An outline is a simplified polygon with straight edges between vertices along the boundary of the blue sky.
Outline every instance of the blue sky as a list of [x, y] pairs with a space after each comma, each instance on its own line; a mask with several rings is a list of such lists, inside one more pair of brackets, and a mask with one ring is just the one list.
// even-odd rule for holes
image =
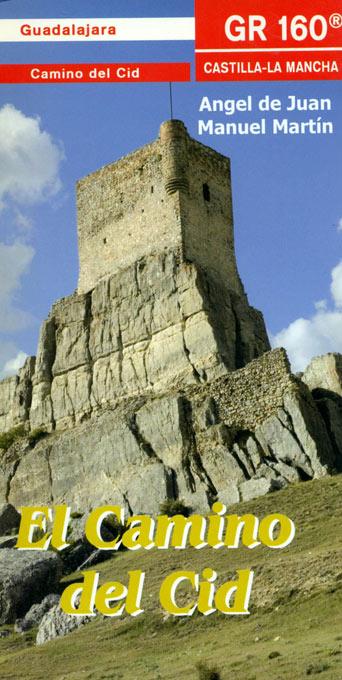
[[[284, 99], [291, 94], [301, 97], [330, 97], [333, 110], [322, 114], [334, 123], [334, 135], [288, 136], [201, 136], [201, 141], [231, 157], [237, 258], [240, 272], [251, 303], [263, 311], [270, 333], [289, 348], [295, 367], [299, 368], [313, 354], [334, 350], [342, 351], [342, 264], [340, 269], [342, 229], [341, 178], [341, 121], [342, 97], [340, 81], [269, 83], [187, 83], [174, 85], [174, 116], [184, 120], [191, 135], [197, 137], [198, 108], [203, 95], [215, 98], [245, 98], [250, 93], [255, 100], [267, 94]], [[168, 84], [121, 84], [0, 85], [0, 193], [0, 202], [0, 312], [0, 369], [20, 352], [35, 354], [40, 324], [57, 298], [70, 294], [76, 288], [78, 269], [74, 186], [77, 179], [156, 137], [161, 122], [169, 117]], [[193, 42], [166, 43], [47, 43], [0, 44], [1, 63], [155, 61], [193, 61]], [[193, 16], [193, 3], [186, 0], [106, 1], [73, 0], [54, 2], [9, 0], [0, 4], [0, 18], [47, 17]], [[29, 139], [29, 150], [42, 159], [34, 170], [27, 195], [11, 176], [10, 143], [7, 129], [18, 125]], [[241, 114], [240, 121], [260, 118], [259, 113]], [[300, 113], [292, 118], [306, 119], [308, 114]]]

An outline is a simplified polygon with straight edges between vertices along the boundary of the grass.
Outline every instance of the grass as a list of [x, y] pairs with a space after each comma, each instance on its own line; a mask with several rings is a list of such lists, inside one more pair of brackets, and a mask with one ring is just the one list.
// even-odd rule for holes
[[31, 447], [34, 447], [39, 441], [47, 436], [48, 436], [48, 432], [41, 428], [37, 428], [35, 429], [30, 431], [27, 435], [28, 441]]
[[27, 439], [31, 447], [34, 447], [40, 440], [49, 435], [44, 429], [40, 428], [35, 429], [29, 432], [28, 433], [24, 425], [20, 425], [16, 427], [11, 429], [6, 432], [0, 433], [0, 449], [7, 451], [14, 443], [24, 439]]
[[170, 517], [174, 516], [179, 514], [185, 517], [189, 517], [191, 513], [191, 507], [186, 505], [183, 500], [177, 499], [178, 500], [171, 499], [167, 499], [160, 504], [160, 514], [164, 515], [168, 515]]
[[0, 433], [0, 449], [6, 450], [16, 442], [26, 436], [26, 431], [24, 425], [20, 425], [14, 428], [13, 428], [6, 432]]
[[[4, 680], [39, 680], [48, 676], [54, 680], [120, 680], [135, 680], [142, 677], [146, 680], [198, 680], [198, 664], [217, 669], [222, 680], [240, 679], [245, 680], [294, 680], [318, 676], [324, 680], [342, 680], [342, 575], [341, 544], [342, 475], [334, 477], [294, 485], [283, 491], [237, 506], [240, 512], [249, 511], [260, 517], [273, 512], [284, 512], [295, 521], [297, 532], [292, 545], [280, 551], [265, 548], [230, 550], [195, 549], [158, 551], [120, 552], [112, 559], [96, 567], [101, 572], [101, 581], [117, 579], [126, 582], [128, 570], [140, 569], [147, 573], [142, 604], [146, 612], [137, 618], [105, 619], [96, 618], [94, 622], [69, 635], [38, 648], [33, 645], [34, 633], [21, 636], [13, 633], [0, 641], [0, 677]], [[222, 581], [235, 574], [236, 568], [254, 568], [255, 576], [251, 599], [251, 615], [243, 617], [228, 617], [215, 613], [207, 617], [196, 614], [190, 618], [173, 618], [164, 613], [159, 606], [158, 591], [163, 578], [172, 571], [181, 568], [201, 572], [207, 566], [214, 568]]]

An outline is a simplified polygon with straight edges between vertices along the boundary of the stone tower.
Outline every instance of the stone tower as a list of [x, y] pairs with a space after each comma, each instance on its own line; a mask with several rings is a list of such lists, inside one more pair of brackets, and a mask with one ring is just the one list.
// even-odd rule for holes
[[162, 124], [158, 139], [114, 163], [106, 166], [81, 180], [77, 187], [78, 225], [80, 269], [78, 290], [81, 294], [93, 288], [100, 279], [128, 266], [142, 257], [158, 252], [177, 251], [181, 261], [193, 262], [213, 278], [239, 295], [244, 295], [235, 260], [229, 159], [190, 137], [183, 123], [177, 120], [169, 120]]
[[[16, 506], [66, 503], [82, 513], [101, 504], [120, 504], [128, 513], [158, 513], [160, 502], [166, 498], [181, 498], [195, 510], [206, 513], [216, 499], [228, 505], [257, 496], [292, 482], [325, 474], [342, 448], [342, 436], [338, 424], [342, 411], [340, 395], [325, 403], [327, 390], [318, 396], [318, 409], [306, 385], [292, 374], [284, 350], [270, 350], [262, 314], [250, 306], [237, 272], [234, 249], [229, 159], [190, 138], [182, 122], [173, 120], [162, 124], [158, 140], [80, 180], [77, 188], [80, 273], [78, 290], [55, 303], [41, 328], [36, 357], [29, 357], [18, 375], [0, 381], [0, 433], [20, 426], [19, 433], [32, 432], [0, 455], [0, 503], [10, 502]], [[320, 364], [311, 381], [317, 394], [321, 381]], [[329, 376], [333, 376], [338, 361], [331, 357]], [[336, 390], [335, 378], [323, 385]]]
[[250, 306], [239, 277], [235, 260], [229, 159], [191, 138], [181, 121], [171, 120], [162, 124], [159, 136], [155, 141], [82, 179], [77, 186], [78, 228], [80, 268], [78, 289], [74, 294], [55, 303], [41, 329], [36, 360], [32, 359], [17, 377], [0, 382], [0, 432], [25, 421], [33, 429], [59, 430], [72, 427], [104, 409], [113, 408], [128, 399], [150, 397], [192, 384], [204, 384], [244, 366], [270, 349], [262, 314]]

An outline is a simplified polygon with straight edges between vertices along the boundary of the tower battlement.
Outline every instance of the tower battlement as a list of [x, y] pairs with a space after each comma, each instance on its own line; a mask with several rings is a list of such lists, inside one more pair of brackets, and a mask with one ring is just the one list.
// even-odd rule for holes
[[170, 251], [177, 251], [181, 260], [194, 262], [216, 280], [239, 294], [244, 293], [235, 262], [230, 171], [230, 162], [228, 158], [192, 139], [181, 121], [169, 120], [161, 125], [159, 137], [153, 142], [87, 176], [77, 183], [78, 233], [80, 268], [78, 292], [83, 293], [92, 289], [102, 279], [128, 266], [146, 255]]

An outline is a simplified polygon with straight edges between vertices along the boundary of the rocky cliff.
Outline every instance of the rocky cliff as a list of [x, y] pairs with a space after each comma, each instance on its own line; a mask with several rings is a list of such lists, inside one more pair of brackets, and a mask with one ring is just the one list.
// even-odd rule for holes
[[35, 503], [67, 503], [81, 512], [104, 502], [123, 504], [128, 512], [157, 512], [164, 498], [181, 498], [193, 508], [204, 512], [217, 497], [228, 505], [281, 488], [288, 483], [321, 476], [341, 466], [342, 438], [342, 384], [341, 356], [332, 355], [314, 360], [301, 379], [292, 374], [284, 350], [270, 350], [261, 314], [249, 306], [247, 298], [221, 287], [195, 264], [180, 262], [175, 251], [143, 258], [125, 270], [103, 280], [89, 294], [75, 294], [56, 303], [42, 327], [36, 359], [29, 358], [18, 376], [0, 382], [1, 431], [20, 426], [29, 433], [39, 430], [39, 437], [22, 437], [0, 455], [0, 500], [17, 506]]
[[[123, 504], [129, 512], [157, 512], [164, 498], [181, 498], [194, 509], [206, 510], [217, 497], [228, 505], [280, 488], [288, 483], [320, 476], [341, 467], [342, 441], [342, 358], [334, 354], [314, 361], [302, 378], [292, 375], [284, 350], [271, 351], [262, 315], [249, 305], [237, 272], [234, 254], [228, 159], [190, 139], [183, 125], [175, 120], [161, 126], [168, 138], [154, 143], [153, 159], [148, 146], [125, 160], [97, 172], [83, 183], [81, 217], [107, 258], [105, 270], [101, 267], [81, 229], [81, 244], [98, 275], [95, 284], [57, 302], [42, 326], [36, 358], [30, 357], [18, 375], [0, 382], [0, 432], [6, 433], [0, 458], [0, 500], [17, 506], [34, 503], [66, 503], [83, 512], [103, 502]], [[130, 186], [124, 197], [128, 203], [119, 234], [121, 246], [126, 247], [125, 230], [130, 229], [132, 251], [124, 262], [115, 262], [115, 242], [107, 253], [108, 239], [115, 239], [115, 214], [128, 181]], [[179, 239], [162, 241], [159, 222], [167, 213], [169, 229], [180, 225]], [[170, 180], [169, 160], [175, 174], [179, 165], [186, 167], [187, 181]], [[91, 211], [91, 230], [86, 217], [93, 190], [98, 208]], [[107, 210], [106, 236], [100, 240], [102, 207]], [[150, 239], [146, 214], [156, 227], [156, 240]], [[231, 263], [226, 271], [220, 264], [222, 257]], [[150, 212], [142, 206], [143, 199], [149, 200]], [[139, 249], [135, 243], [134, 233], [139, 231]], [[105, 274], [114, 261], [112, 274]]]
[[[77, 412], [71, 411], [68, 420], [47, 421], [52, 432], [36, 443], [23, 437], [2, 454], [0, 473], [0, 498], [17, 506], [35, 503], [69, 503], [73, 509], [83, 512], [102, 503], [122, 504], [128, 513], [156, 513], [164, 498], [181, 498], [194, 509], [205, 512], [216, 498], [229, 505], [284, 487], [288, 483], [322, 476], [341, 466], [342, 436], [342, 398], [336, 392], [340, 374], [330, 375], [330, 390], [311, 392], [308, 384], [291, 373], [284, 350], [269, 351], [239, 370], [229, 371], [216, 360], [210, 367], [222, 374], [210, 380], [201, 380], [189, 361], [188, 371], [180, 375], [177, 353], [175, 359], [174, 385], [169, 375], [168, 383], [155, 392], [150, 389], [132, 394], [109, 399], [109, 381], [103, 406]], [[327, 364], [336, 365], [334, 354], [321, 360], [321, 372], [326, 375]]]
[[270, 348], [261, 314], [249, 306], [246, 298], [220, 286], [192, 263], [179, 263], [176, 252], [143, 258], [127, 269], [100, 282], [91, 292], [81, 295], [75, 294], [56, 303], [41, 330], [36, 360], [30, 359], [17, 377], [0, 382], [0, 429], [4, 431], [24, 422], [32, 429], [40, 427], [50, 431], [73, 427], [101, 409], [115, 405], [123, 399], [144, 394], [154, 396], [187, 384], [203, 384], [247, 363]]

